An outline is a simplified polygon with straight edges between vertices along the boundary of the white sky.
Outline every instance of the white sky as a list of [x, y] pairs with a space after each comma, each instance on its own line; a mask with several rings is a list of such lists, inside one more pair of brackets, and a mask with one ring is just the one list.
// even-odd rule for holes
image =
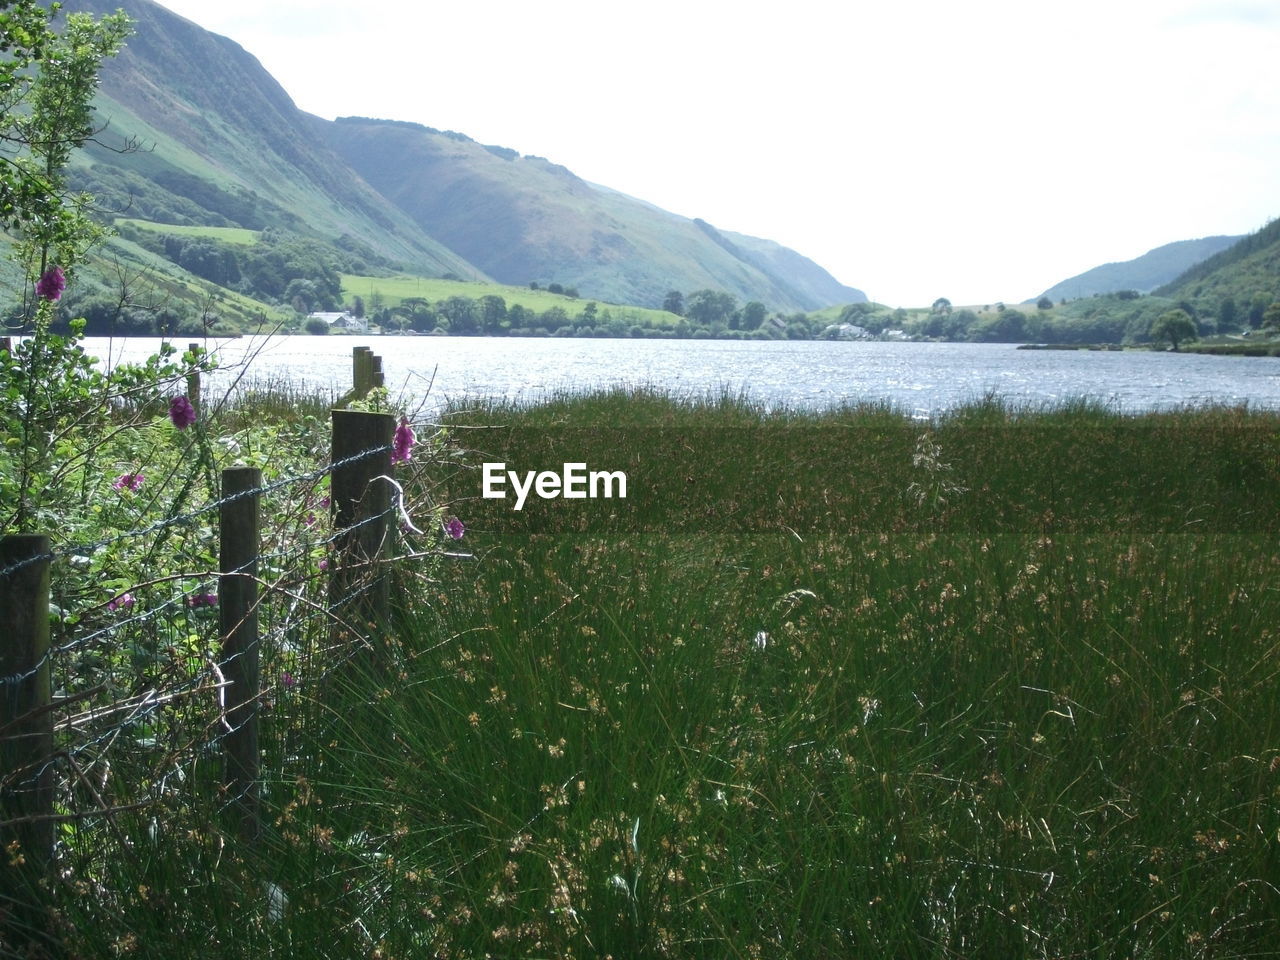
[[359, 115], [419, 122], [560, 162], [579, 175], [680, 214], [789, 245], [881, 303], [917, 307], [944, 295], [959, 305], [1020, 301], [1094, 265], [1133, 258], [1170, 241], [1255, 231], [1280, 212], [1280, 0], [873, 0], [653, 0], [632, 4], [595, 0], [386, 0], [358, 5], [346, 0], [161, 0], [170, 9], [238, 42], [259, 59], [303, 109], [324, 117]]

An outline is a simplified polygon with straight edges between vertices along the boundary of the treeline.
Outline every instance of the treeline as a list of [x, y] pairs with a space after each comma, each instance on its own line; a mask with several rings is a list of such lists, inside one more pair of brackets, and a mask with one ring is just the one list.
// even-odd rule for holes
[[[759, 300], [740, 304], [732, 294], [706, 289], [685, 295], [678, 291], [669, 291], [661, 311], [587, 301], [576, 304], [577, 290], [554, 283], [543, 286], [532, 282], [529, 288], [564, 295], [567, 303], [537, 310], [492, 293], [474, 298], [454, 296], [434, 301], [419, 297], [405, 298], [393, 307], [369, 306], [358, 296], [349, 307], [355, 316], [362, 317], [385, 332], [413, 332], [442, 335], [628, 337], [708, 339], [814, 339], [830, 322], [816, 315], [772, 313]], [[315, 333], [325, 332], [327, 326], [312, 321], [306, 328]]]

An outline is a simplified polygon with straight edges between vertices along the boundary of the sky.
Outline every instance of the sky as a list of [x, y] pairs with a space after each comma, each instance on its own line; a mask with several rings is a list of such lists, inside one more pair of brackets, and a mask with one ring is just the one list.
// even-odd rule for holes
[[687, 217], [788, 245], [880, 303], [918, 307], [945, 296], [957, 305], [1023, 301], [1094, 265], [1131, 259], [1170, 241], [1256, 231], [1280, 213], [1280, 0], [969, 0], [768, 0], [539, 0], [379, 0], [161, 0], [164, 6], [242, 44], [282, 84], [300, 108], [325, 118], [356, 115], [417, 122], [552, 160], [581, 176]]

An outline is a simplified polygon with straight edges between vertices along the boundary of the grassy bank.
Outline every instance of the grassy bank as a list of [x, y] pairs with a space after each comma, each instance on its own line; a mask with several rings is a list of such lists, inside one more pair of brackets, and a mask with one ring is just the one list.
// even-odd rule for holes
[[[683, 401], [645, 393], [610, 393], [521, 407], [497, 405], [450, 410], [436, 461], [407, 478], [411, 502], [430, 500], [467, 521], [466, 553], [401, 583], [390, 663], [371, 673], [290, 657], [291, 683], [274, 688], [266, 745], [268, 828], [259, 848], [240, 852], [215, 829], [217, 803], [192, 799], [102, 823], [59, 909], [81, 955], [391, 957], [1263, 956], [1280, 933], [1280, 603], [1274, 507], [1280, 488], [1280, 419], [1274, 413], [1214, 408], [1129, 418], [1084, 402], [1050, 411], [1013, 410], [989, 399], [924, 425], [879, 405], [818, 414], [770, 413], [734, 397]], [[627, 500], [533, 500], [517, 515], [510, 501], [480, 500], [480, 465], [493, 458], [521, 471], [555, 469], [570, 460], [630, 474]], [[268, 654], [263, 674], [278, 677], [282, 662]]]

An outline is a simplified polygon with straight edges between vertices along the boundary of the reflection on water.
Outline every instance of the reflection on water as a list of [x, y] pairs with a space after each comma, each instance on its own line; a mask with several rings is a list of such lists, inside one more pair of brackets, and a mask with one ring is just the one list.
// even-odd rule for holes
[[[383, 359], [388, 387], [412, 406], [425, 397], [430, 405], [480, 396], [535, 400], [551, 392], [613, 385], [657, 387], [674, 394], [702, 396], [723, 391], [740, 392], [771, 405], [822, 409], [849, 401], [886, 401], [911, 414], [925, 417], [990, 393], [1013, 402], [1038, 405], [1087, 396], [1128, 412], [1210, 402], [1280, 409], [1280, 358], [1207, 356], [1140, 351], [1026, 351], [1010, 345], [881, 342], [747, 341], [295, 336], [207, 341], [225, 369], [213, 378], [212, 389], [224, 387], [243, 373], [249, 381], [281, 380], [340, 393], [351, 385], [351, 348], [366, 344]], [[143, 359], [156, 349], [157, 340], [89, 338], [85, 345], [91, 354], [116, 361]]]

